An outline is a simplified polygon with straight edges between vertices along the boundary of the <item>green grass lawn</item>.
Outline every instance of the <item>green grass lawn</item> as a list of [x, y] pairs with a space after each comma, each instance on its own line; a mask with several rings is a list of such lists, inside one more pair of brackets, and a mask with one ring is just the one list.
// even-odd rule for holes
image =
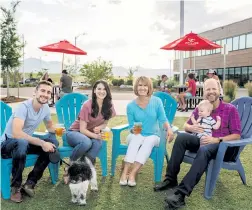
[[[51, 184], [48, 170], [45, 171], [44, 175], [36, 187], [36, 194], [34, 198], [25, 197], [24, 201], [20, 204], [16, 204], [2, 199], [2, 210], [27, 209], [27, 210], [66, 209], [80, 209], [105, 210], [109, 209], [118, 210], [128, 209], [145, 210], [155, 210], [164, 209], [164, 199], [167, 192], [153, 192], [153, 165], [150, 158], [138, 176], [137, 186], [133, 188], [119, 186], [119, 177], [122, 157], [117, 160], [117, 167], [115, 177], [106, 176], [103, 180], [98, 160], [97, 168], [99, 191], [98, 193], [88, 192], [87, 205], [82, 207], [71, 204], [70, 199], [70, 193], [68, 186], [64, 185], [62, 180], [63, 166], [61, 166], [60, 175], [60, 179], [56, 185]], [[215, 210], [222, 209], [226, 210], [239, 209], [252, 209], [252, 203], [251, 199], [252, 191], [252, 146], [250, 145], [245, 148], [241, 155], [241, 160], [244, 166], [247, 178], [247, 186], [243, 185], [237, 172], [233, 171], [221, 170], [216, 189], [213, 198], [209, 200], [204, 199], [203, 195], [205, 179], [205, 174], [202, 178], [199, 183], [195, 188], [190, 197], [186, 199], [187, 206], [185, 210], [196, 210], [200, 209]], [[118, 117], [113, 118], [109, 123], [110, 128], [127, 122], [126, 117]], [[180, 181], [188, 171], [190, 165], [182, 163], [181, 170], [179, 177]], [[186, 118], [179, 117], [175, 119], [174, 124], [181, 129]], [[108, 145], [108, 168], [110, 171], [111, 155], [111, 142]], [[31, 168], [26, 168], [23, 176], [25, 179]], [[173, 144], [166, 145], [170, 154]], [[124, 139], [128, 132], [123, 132], [122, 137]], [[43, 131], [44, 127], [40, 126], [38, 130]], [[54, 114], [53, 118], [56, 122], [56, 117]]]

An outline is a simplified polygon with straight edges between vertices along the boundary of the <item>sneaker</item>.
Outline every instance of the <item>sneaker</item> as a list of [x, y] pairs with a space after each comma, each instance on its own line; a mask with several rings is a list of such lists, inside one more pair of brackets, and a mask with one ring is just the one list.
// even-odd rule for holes
[[11, 196], [10, 200], [16, 203], [18, 203], [22, 202], [22, 198], [21, 189], [20, 187], [12, 187], [11, 190]]
[[34, 187], [32, 184], [26, 182], [23, 186], [22, 188], [23, 190], [28, 196], [33, 197], [34, 197], [35, 194]]

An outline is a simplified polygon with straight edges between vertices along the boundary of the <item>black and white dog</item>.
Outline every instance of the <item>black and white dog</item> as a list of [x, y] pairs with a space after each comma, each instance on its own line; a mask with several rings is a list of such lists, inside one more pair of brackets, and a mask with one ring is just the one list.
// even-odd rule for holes
[[98, 191], [96, 170], [94, 166], [88, 157], [83, 156], [78, 160], [71, 163], [68, 169], [69, 181], [69, 185], [72, 197], [72, 203], [76, 203], [79, 205], [86, 205], [86, 196], [89, 184], [90, 183], [92, 192], [93, 191]]

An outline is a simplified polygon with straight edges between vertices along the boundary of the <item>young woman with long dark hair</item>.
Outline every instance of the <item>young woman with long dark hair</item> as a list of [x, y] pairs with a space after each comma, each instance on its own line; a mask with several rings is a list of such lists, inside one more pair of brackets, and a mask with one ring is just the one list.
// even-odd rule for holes
[[78, 117], [67, 132], [66, 135], [68, 144], [74, 148], [71, 156], [70, 157], [70, 161], [74, 161], [81, 157], [81, 156], [85, 155], [94, 163], [97, 156], [101, 148], [102, 144], [102, 139], [101, 130], [107, 126], [108, 120], [112, 118], [116, 114], [112, 103], [112, 99], [110, 90], [108, 85], [106, 81], [98, 80], [94, 85], [92, 91], [92, 98], [84, 103], [82, 107]]

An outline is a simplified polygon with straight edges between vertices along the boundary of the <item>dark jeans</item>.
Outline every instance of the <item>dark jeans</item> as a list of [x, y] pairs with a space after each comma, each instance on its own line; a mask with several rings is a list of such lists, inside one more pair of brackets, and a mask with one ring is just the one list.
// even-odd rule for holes
[[[11, 186], [14, 187], [21, 187], [22, 181], [22, 174], [25, 167], [26, 159], [26, 155], [29, 154], [36, 154], [39, 156], [32, 171], [30, 172], [28, 176], [27, 181], [28, 182], [34, 186], [35, 186], [37, 182], [42, 176], [44, 171], [48, 165], [49, 163], [49, 153], [44, 152], [42, 148], [39, 146], [33, 145], [28, 143], [28, 141], [24, 139], [19, 139], [7, 138], [1, 145], [1, 154], [2, 158], [12, 158], [12, 179]], [[58, 142], [54, 133], [48, 133], [43, 140], [45, 141], [53, 143], [57, 148], [58, 146]]]
[[[200, 147], [200, 139], [196, 136], [186, 133], [180, 133], [177, 137], [174, 144], [171, 156], [166, 171], [165, 180], [168, 180], [172, 182], [177, 181], [177, 176], [180, 170], [180, 164], [182, 163], [184, 156], [186, 150], [190, 150], [192, 152], [196, 152], [197, 154], [189, 171], [183, 179], [177, 188], [177, 190], [186, 195], [189, 196], [192, 191], [194, 187], [199, 181], [201, 177], [205, 171], [211, 159], [215, 158], [218, 150], [219, 144], [211, 144]], [[237, 154], [238, 148], [228, 148], [225, 155], [224, 159], [225, 161], [230, 160], [230, 161], [234, 160]]]

